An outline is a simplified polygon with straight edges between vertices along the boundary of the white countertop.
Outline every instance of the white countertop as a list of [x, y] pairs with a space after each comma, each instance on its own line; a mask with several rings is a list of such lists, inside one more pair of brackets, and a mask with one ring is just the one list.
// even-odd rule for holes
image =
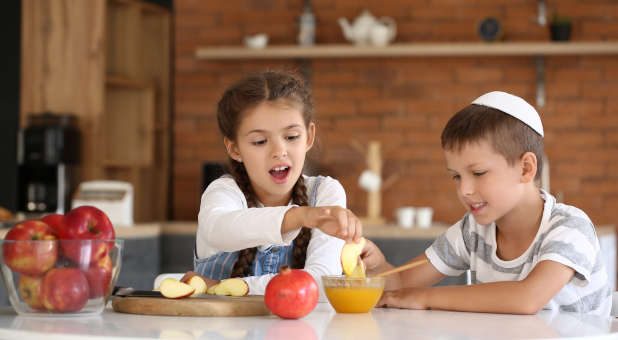
[[10, 307], [0, 309], [0, 339], [38, 340], [109, 339], [265, 339], [273, 340], [282, 339], [306, 340], [331, 339], [370, 340], [381, 339], [438, 339], [442, 340], [467, 339], [546, 339], [567, 338], [590, 339], [618, 339], [618, 321], [613, 318], [602, 318], [577, 314], [540, 312], [536, 315], [512, 315], [435, 311], [420, 311], [378, 308], [367, 314], [338, 314], [326, 303], [319, 303], [313, 312], [299, 320], [284, 320], [274, 316], [250, 317], [187, 317], [151, 316], [115, 313], [110, 307], [100, 316], [80, 317], [33, 317], [17, 316]]

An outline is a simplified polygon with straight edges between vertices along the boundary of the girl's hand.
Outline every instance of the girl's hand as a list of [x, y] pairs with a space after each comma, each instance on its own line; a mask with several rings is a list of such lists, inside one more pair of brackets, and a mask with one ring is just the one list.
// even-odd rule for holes
[[200, 276], [206, 283], [207, 287], [210, 287], [219, 283], [221, 281], [217, 280], [214, 280], [198, 274], [192, 271], [187, 271], [184, 275], [180, 280], [182, 282], [188, 282], [189, 279], [194, 276]]
[[365, 270], [368, 275], [374, 275], [380, 272], [387, 270], [385, 267], [387, 264], [386, 260], [383, 254], [377, 246], [370, 240], [366, 238], [366, 242], [360, 256], [365, 266]]
[[336, 206], [328, 206], [324, 207], [310, 207], [306, 212], [304, 226], [319, 228], [323, 233], [349, 241], [359, 242], [362, 235], [362, 225], [359, 219], [351, 210]]
[[416, 309], [418, 310], [429, 309], [425, 301], [425, 288], [403, 288], [398, 290], [388, 291], [384, 291], [380, 299], [377, 304], [378, 307], [388, 307], [408, 309]]

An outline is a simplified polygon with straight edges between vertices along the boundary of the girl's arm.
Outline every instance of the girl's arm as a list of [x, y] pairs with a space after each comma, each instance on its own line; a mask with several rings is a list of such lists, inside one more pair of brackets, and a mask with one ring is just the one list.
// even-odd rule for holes
[[321, 182], [317, 189], [315, 207], [307, 206], [295, 207], [287, 211], [281, 224], [281, 232], [284, 236], [287, 233], [297, 230], [302, 226], [319, 229], [324, 233], [348, 241], [359, 241], [362, 235], [362, 224], [356, 215], [350, 210], [346, 208], [346, 195], [343, 186], [336, 180], [330, 177], [322, 177]]
[[266, 244], [283, 245], [287, 244], [297, 236], [298, 231], [282, 235], [280, 226], [287, 211], [294, 206], [255, 208], [247, 208], [245, 197], [232, 178], [221, 178], [212, 182], [206, 190], [202, 197], [200, 211], [198, 217], [198, 228], [196, 236], [197, 254], [199, 258], [205, 258], [222, 251], [234, 251]]
[[415, 309], [435, 309], [476, 312], [524, 314], [535, 314], [547, 304], [572, 278], [574, 274], [574, 269], [557, 262], [547, 260], [539, 262], [526, 278], [521, 281], [509, 281], [478, 284], [467, 286], [453, 286], [422, 288], [406, 288], [384, 293], [378, 304], [379, 306]]
[[303, 226], [311, 228], [317, 228], [329, 235], [351, 242], [351, 241], [358, 242], [362, 236], [362, 224], [356, 215], [348, 209], [337, 206], [323, 206], [319, 207], [302, 206], [295, 207], [287, 211], [284, 217], [281, 227], [282, 234], [295, 230]]

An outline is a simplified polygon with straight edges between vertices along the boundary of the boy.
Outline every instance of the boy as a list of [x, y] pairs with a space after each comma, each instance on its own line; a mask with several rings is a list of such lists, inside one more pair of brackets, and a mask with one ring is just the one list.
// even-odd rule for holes
[[[427, 259], [428, 263], [387, 277], [386, 291], [377, 305], [381, 306], [417, 309], [440, 309], [476, 312], [532, 314], [544, 309], [596, 314], [608, 316], [611, 308], [611, 293], [598, 242], [593, 224], [584, 212], [574, 207], [559, 203], [547, 192], [537, 187], [534, 180], [541, 173], [543, 149], [543, 127], [537, 111], [522, 99], [507, 93], [496, 91], [483, 95], [451, 118], [444, 129], [441, 138], [448, 171], [455, 183], [458, 197], [468, 212], [463, 218], [444, 233], [421, 255], [410, 262]], [[368, 242], [361, 256], [367, 268], [367, 274], [372, 275], [392, 268], [374, 243]], [[458, 275], [469, 269], [472, 275], [472, 286], [429, 287], [448, 275]]]

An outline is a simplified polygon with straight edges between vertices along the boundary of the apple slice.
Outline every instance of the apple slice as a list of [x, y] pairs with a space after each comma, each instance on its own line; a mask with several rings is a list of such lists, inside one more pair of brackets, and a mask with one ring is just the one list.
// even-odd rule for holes
[[195, 288], [195, 289], [194, 293], [190, 296], [196, 296], [201, 295], [206, 293], [207, 289], [207, 284], [200, 276], [196, 275], [190, 278], [186, 283]]
[[[362, 263], [359, 258], [359, 257], [366, 242], [366, 238], [362, 237], [359, 243], [351, 242], [347, 243], [343, 246], [341, 254], [341, 263], [344, 274], [348, 277], [359, 277], [364, 278], [365, 276], [364, 266], [362, 265], [359, 266], [359, 262]], [[362, 267], [358, 269], [357, 267]]]
[[189, 296], [195, 292], [195, 288], [187, 284], [175, 279], [171, 278], [166, 278], [168, 279], [163, 280], [160, 287], [161, 294], [165, 297], [174, 299], [178, 299], [183, 298]]
[[207, 288], [207, 289], [206, 293], [211, 295], [215, 295], [215, 290], [218, 285], [219, 284], [214, 284], [216, 285], [213, 285]]
[[359, 257], [358, 262], [358, 264], [350, 275], [349, 278], [358, 278], [362, 279], [366, 278], [365, 267], [364, 262], [361, 261]]
[[214, 290], [215, 294], [218, 295], [244, 296], [248, 294], [249, 289], [247, 283], [243, 280], [239, 278], [230, 278], [222, 281], [218, 284]]

